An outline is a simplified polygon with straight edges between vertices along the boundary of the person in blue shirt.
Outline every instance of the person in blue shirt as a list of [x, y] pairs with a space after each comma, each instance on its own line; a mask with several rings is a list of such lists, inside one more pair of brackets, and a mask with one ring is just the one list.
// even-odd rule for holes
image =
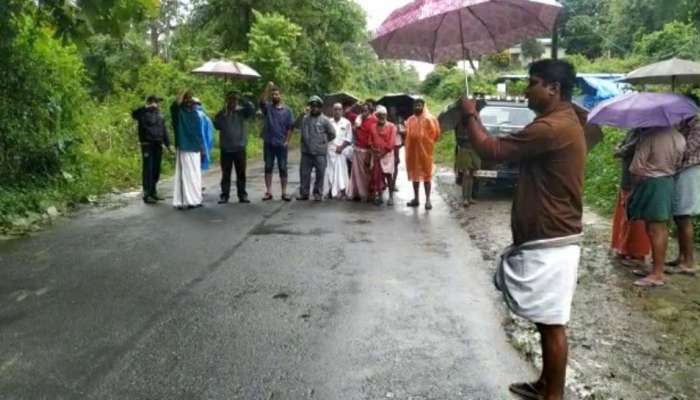
[[286, 192], [288, 179], [287, 166], [287, 161], [288, 147], [294, 123], [292, 111], [282, 102], [282, 93], [280, 88], [275, 86], [273, 82], [269, 81], [260, 97], [260, 108], [263, 115], [264, 123], [262, 135], [264, 143], [265, 182], [266, 186], [266, 192], [263, 198], [263, 201], [271, 200], [273, 197], [271, 193], [272, 177], [275, 161], [277, 162], [281, 184], [281, 198], [285, 201], [292, 201]]
[[175, 145], [177, 153], [174, 181], [173, 206], [178, 209], [190, 209], [202, 206], [202, 187], [201, 164], [205, 146], [202, 135], [201, 119], [196, 107], [191, 90], [187, 91], [178, 98], [170, 107], [172, 122], [175, 134]]

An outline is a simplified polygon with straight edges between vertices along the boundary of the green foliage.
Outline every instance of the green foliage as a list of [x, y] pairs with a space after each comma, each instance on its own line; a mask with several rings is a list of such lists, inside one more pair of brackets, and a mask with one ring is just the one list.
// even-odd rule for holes
[[254, 11], [255, 21], [248, 36], [250, 45], [247, 55], [247, 60], [264, 76], [285, 88], [295, 87], [301, 79], [301, 73], [293, 66], [291, 55], [297, 44], [298, 39], [302, 32], [300, 27], [290, 21], [285, 17], [275, 13], [269, 14], [264, 14]]
[[32, 18], [20, 17], [17, 21], [16, 37], [0, 46], [0, 69], [3, 73], [3, 78], [0, 82], [0, 166], [0, 185], [14, 185], [27, 179], [60, 175], [68, 161], [76, 156], [74, 149], [79, 140], [84, 108], [83, 103], [87, 98], [84, 86], [85, 74], [75, 47], [63, 45], [60, 41], [53, 39], [48, 31], [33, 24]]
[[453, 129], [448, 131], [446, 127], [441, 127], [443, 130], [442, 134], [435, 146], [435, 156], [434, 154], [435, 163], [447, 166], [454, 166], [456, 140]]
[[37, 2], [47, 17], [56, 29], [56, 33], [64, 39], [81, 42], [94, 34], [104, 34], [119, 38], [124, 37], [133, 24], [155, 17], [159, 11], [160, 0], [41, 0]]
[[663, 29], [642, 36], [635, 46], [635, 53], [652, 60], [657, 61], [675, 57], [690, 59], [696, 58], [700, 53], [698, 46], [700, 43], [700, 34], [693, 24], [674, 21], [664, 25]]
[[537, 39], [533, 38], [522, 42], [521, 47], [522, 53], [526, 60], [537, 60], [542, 57], [546, 50], [544, 46]]
[[638, 55], [634, 55], [624, 58], [614, 58], [602, 57], [597, 59], [591, 60], [580, 54], [574, 54], [566, 56], [566, 60], [572, 63], [576, 68], [577, 72], [584, 73], [627, 73], [634, 69], [638, 68], [646, 62], [644, 58]]
[[490, 55], [483, 57], [482, 63], [483, 65], [483, 69], [489, 70], [493, 70], [504, 71], [511, 69], [511, 62], [512, 62], [510, 53], [507, 51], [503, 51], [503, 52]]
[[624, 138], [624, 133], [618, 129], [606, 128], [604, 138], [595, 148], [591, 150], [588, 156], [586, 168], [585, 183], [584, 187], [585, 191], [584, 195], [586, 204], [607, 215], [612, 213], [616, 199], [621, 175], [621, 165], [619, 160], [614, 158], [613, 155], [615, 146]]
[[562, 42], [563, 46], [569, 54], [581, 54], [591, 58], [599, 57], [602, 55], [604, 42], [601, 40], [598, 28], [594, 17], [586, 15], [575, 15], [566, 24], [565, 28], [567, 33]]

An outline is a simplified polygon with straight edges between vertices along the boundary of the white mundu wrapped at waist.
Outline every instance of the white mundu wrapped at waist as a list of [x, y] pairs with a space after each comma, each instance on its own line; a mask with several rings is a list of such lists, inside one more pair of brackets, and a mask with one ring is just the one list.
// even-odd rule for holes
[[577, 275], [581, 252], [580, 244], [583, 234], [528, 242], [518, 246], [510, 246], [501, 254], [494, 280], [497, 289], [501, 291], [508, 306], [514, 313], [533, 322], [548, 325], [566, 325], [570, 318], [571, 306], [577, 282]]

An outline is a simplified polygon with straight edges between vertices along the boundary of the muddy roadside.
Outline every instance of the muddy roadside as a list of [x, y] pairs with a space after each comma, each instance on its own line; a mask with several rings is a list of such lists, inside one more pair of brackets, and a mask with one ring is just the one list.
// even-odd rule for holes
[[[581, 399], [687, 400], [700, 398], [700, 278], [672, 276], [665, 287], [650, 290], [634, 288], [632, 284], [635, 278], [629, 269], [616, 262], [609, 253], [610, 222], [586, 208], [584, 218], [585, 236], [577, 290], [569, 329], [570, 357], [567, 385]], [[494, 271], [499, 252], [511, 242], [510, 221], [511, 193], [507, 190], [487, 190], [475, 205], [467, 209], [461, 206], [461, 188], [455, 185], [454, 175], [450, 169], [441, 167], [436, 178], [439, 193], [452, 206], [453, 214], [481, 250], [483, 257]], [[541, 362], [538, 336], [532, 325], [518, 317], [510, 314], [503, 324], [513, 345], [539, 367]], [[676, 248], [671, 246], [669, 254], [676, 254]]]

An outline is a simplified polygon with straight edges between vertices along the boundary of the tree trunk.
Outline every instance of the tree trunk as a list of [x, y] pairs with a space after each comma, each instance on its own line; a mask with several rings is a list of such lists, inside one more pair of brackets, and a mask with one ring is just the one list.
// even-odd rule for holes
[[157, 58], [160, 54], [160, 44], [159, 39], [160, 33], [159, 24], [158, 20], [154, 20], [151, 24], [150, 29], [150, 36], [152, 51], [152, 56]]

